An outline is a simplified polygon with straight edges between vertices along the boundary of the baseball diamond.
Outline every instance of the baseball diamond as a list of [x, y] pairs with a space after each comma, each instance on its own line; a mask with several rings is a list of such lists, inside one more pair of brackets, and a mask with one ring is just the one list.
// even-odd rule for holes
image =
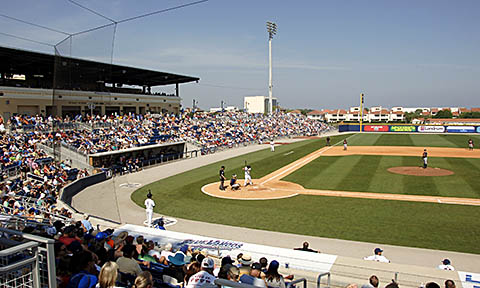
[[[350, 240], [385, 243], [409, 246], [478, 253], [478, 235], [458, 223], [477, 223], [480, 215], [477, 207], [480, 203], [480, 185], [479, 178], [480, 160], [478, 150], [467, 151], [468, 135], [409, 134], [362, 134], [331, 136], [331, 142], [338, 145], [325, 147], [325, 138], [317, 138], [279, 146], [272, 152], [267, 149], [194, 169], [142, 187], [132, 194], [132, 199], [137, 203], [141, 203], [145, 189], [152, 189], [156, 201], [160, 203], [158, 213], [177, 217], [259, 229]], [[429, 167], [446, 169], [455, 173], [449, 176], [422, 177], [394, 174], [387, 169], [393, 167], [422, 165], [421, 152], [426, 148], [429, 152]], [[220, 166], [225, 164], [227, 180], [233, 174], [242, 175], [245, 161], [250, 165], [254, 185], [232, 192], [230, 188], [219, 192], [217, 174]], [[276, 221], [244, 221], [243, 215], [259, 214]], [[418, 240], [418, 235], [429, 229], [437, 232], [430, 237]], [[377, 231], [388, 231], [390, 226], [403, 231], [402, 236]], [[449, 240], [439, 236], [450, 231], [456, 231]], [[349, 146], [345, 152], [340, 145], [347, 136]], [[195, 202], [195, 210], [185, 211], [184, 206]], [[370, 226], [373, 220], [377, 223], [375, 227]], [[479, 136], [471, 135], [477, 142]]]
[[[416, 147], [378, 146], [373, 147], [357, 146], [345, 151], [340, 146], [333, 146], [320, 149], [282, 168], [255, 181], [256, 185], [252, 187], [248, 187], [241, 192], [235, 191], [221, 191], [217, 189], [219, 183], [212, 183], [202, 187], [202, 191], [208, 195], [222, 198], [235, 199], [263, 200], [285, 198], [303, 194], [329, 196], [393, 200], [446, 203], [447, 204], [480, 205], [480, 199], [448, 197], [420, 196], [396, 194], [387, 195], [383, 194], [337, 191], [305, 189], [300, 185], [293, 183], [279, 180], [285, 177], [323, 155], [324, 156], [332, 155], [336, 156], [347, 155], [381, 155], [410, 156], [417, 155], [422, 152], [422, 148]], [[467, 150], [459, 148], [428, 148], [428, 150], [432, 150], [434, 157], [449, 157], [480, 158], [480, 151], [471, 152]]]

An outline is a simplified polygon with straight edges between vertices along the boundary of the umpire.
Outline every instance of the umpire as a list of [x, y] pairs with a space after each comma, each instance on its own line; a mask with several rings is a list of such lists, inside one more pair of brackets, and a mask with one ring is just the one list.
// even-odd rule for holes
[[224, 172], [225, 168], [225, 166], [221, 166], [219, 173], [220, 180], [220, 184], [219, 189], [223, 191], [226, 189], [224, 185], [224, 181], [226, 180]]

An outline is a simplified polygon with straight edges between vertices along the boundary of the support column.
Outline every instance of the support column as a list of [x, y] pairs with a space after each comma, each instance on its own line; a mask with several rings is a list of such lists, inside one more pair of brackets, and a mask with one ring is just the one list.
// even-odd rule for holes
[[179, 89], [179, 85], [180, 84], [176, 83], [176, 96], [179, 97], [180, 96]]

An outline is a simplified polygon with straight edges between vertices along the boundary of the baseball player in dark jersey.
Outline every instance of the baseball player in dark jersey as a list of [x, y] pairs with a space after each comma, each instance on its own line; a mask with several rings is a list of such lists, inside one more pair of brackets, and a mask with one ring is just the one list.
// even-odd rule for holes
[[424, 151], [422, 155], [423, 163], [423, 168], [426, 169], [428, 164], [428, 159], [427, 161], [428, 156], [427, 149], [424, 149]]
[[220, 182], [220, 184], [219, 189], [223, 191], [226, 189], [224, 185], [224, 181], [226, 180], [225, 173], [225, 167], [223, 166], [221, 166], [221, 168], [219, 172]]

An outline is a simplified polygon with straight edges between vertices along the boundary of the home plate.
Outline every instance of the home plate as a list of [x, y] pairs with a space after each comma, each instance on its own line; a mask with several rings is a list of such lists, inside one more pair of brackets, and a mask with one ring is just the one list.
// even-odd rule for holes
[[119, 187], [126, 188], [136, 188], [142, 185], [139, 183], [123, 183], [119, 185]]

